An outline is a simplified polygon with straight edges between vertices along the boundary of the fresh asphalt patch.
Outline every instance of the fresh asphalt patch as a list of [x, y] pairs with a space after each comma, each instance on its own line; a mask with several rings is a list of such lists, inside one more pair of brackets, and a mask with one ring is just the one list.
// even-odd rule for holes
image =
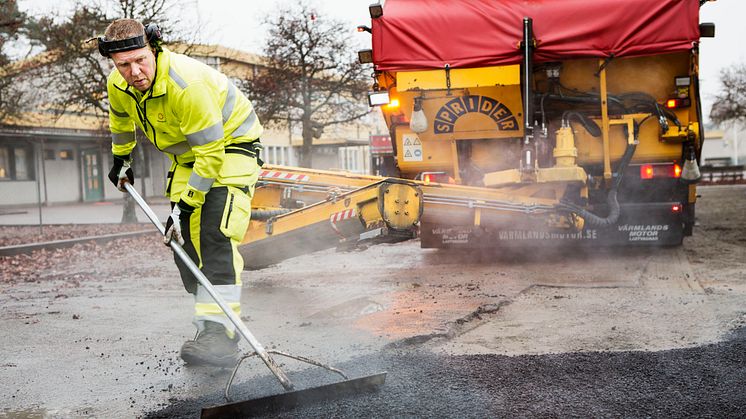
[[[387, 382], [379, 391], [306, 406], [283, 412], [270, 412], [264, 417], [561, 417], [741, 417], [746, 406], [746, 327], [732, 333], [725, 341], [696, 347], [663, 351], [591, 352], [515, 356], [493, 355], [436, 355], [421, 349], [390, 349], [373, 356], [367, 356], [338, 366], [356, 376], [388, 370]], [[148, 413], [146, 418], [184, 418], [198, 417], [202, 408], [225, 403], [221, 390], [197, 399], [177, 400], [161, 410]], [[283, 391], [272, 375], [236, 385], [233, 391], [237, 400], [260, 397]], [[318, 378], [324, 375], [315, 369], [292, 374], [291, 378], [302, 388], [332, 382], [334, 377]]]

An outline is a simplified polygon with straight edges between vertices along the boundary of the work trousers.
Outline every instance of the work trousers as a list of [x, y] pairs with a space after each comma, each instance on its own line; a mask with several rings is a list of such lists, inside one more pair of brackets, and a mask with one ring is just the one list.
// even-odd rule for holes
[[[206, 194], [204, 204], [190, 214], [182, 212], [180, 220], [183, 238], [185, 242], [184, 249], [235, 313], [240, 316], [241, 274], [243, 267], [243, 260], [237, 249], [248, 227], [251, 210], [251, 199], [248, 188], [239, 188], [231, 186], [215, 186]], [[235, 334], [235, 327], [180, 259], [175, 257], [185, 289], [195, 296], [194, 322], [200, 332], [204, 330], [204, 321], [211, 321], [223, 324], [231, 337]]]

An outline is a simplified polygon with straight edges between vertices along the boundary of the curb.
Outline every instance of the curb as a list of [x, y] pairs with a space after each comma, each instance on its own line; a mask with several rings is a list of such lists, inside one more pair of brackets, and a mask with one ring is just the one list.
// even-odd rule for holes
[[117, 239], [134, 237], [146, 234], [155, 234], [155, 230], [151, 229], [131, 232], [117, 233], [105, 235], [91, 236], [80, 238], [62, 240], [9, 246], [0, 247], [0, 256], [10, 256], [30, 253], [36, 250], [47, 249], [47, 250], [71, 247], [76, 244], [90, 242], [103, 243]]

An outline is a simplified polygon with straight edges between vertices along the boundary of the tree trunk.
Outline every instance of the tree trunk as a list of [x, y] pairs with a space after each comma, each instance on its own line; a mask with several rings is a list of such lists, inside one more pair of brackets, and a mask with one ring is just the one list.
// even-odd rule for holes
[[313, 132], [311, 128], [311, 121], [309, 120], [303, 119], [302, 124], [302, 135], [303, 143], [301, 149], [301, 162], [300, 166], [307, 168], [312, 168], [313, 155], [312, 154]]
[[134, 200], [129, 194], [130, 193], [125, 193], [124, 200], [123, 211], [121, 221], [122, 224], [137, 223], [138, 221], [136, 216], [135, 207], [136, 204]]

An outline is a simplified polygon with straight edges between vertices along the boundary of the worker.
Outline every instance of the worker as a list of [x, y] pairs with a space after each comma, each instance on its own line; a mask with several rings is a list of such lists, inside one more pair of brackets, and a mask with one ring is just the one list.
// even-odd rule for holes
[[[172, 210], [167, 220], [164, 243], [177, 240], [236, 314], [240, 316], [242, 258], [237, 249], [248, 226], [251, 210], [251, 200], [261, 164], [258, 154], [261, 149], [259, 138], [263, 130], [251, 103], [224, 74], [192, 58], [173, 52], [161, 45], [160, 29], [154, 23], [145, 27], [135, 19], [119, 19], [109, 24], [104, 36], [98, 38], [99, 52], [112, 60], [114, 67], [107, 80], [110, 125], [114, 163], [108, 177], [122, 191], [125, 182], [134, 183], [134, 174], [131, 167], [133, 149], [136, 145], [135, 131], [139, 130], [172, 161], [166, 183], [166, 195], [170, 198]], [[187, 364], [227, 367], [235, 365], [240, 355], [235, 327], [180, 259], [175, 257], [185, 289], [194, 296], [194, 323], [197, 328], [196, 338], [183, 344], [180, 355]]]

